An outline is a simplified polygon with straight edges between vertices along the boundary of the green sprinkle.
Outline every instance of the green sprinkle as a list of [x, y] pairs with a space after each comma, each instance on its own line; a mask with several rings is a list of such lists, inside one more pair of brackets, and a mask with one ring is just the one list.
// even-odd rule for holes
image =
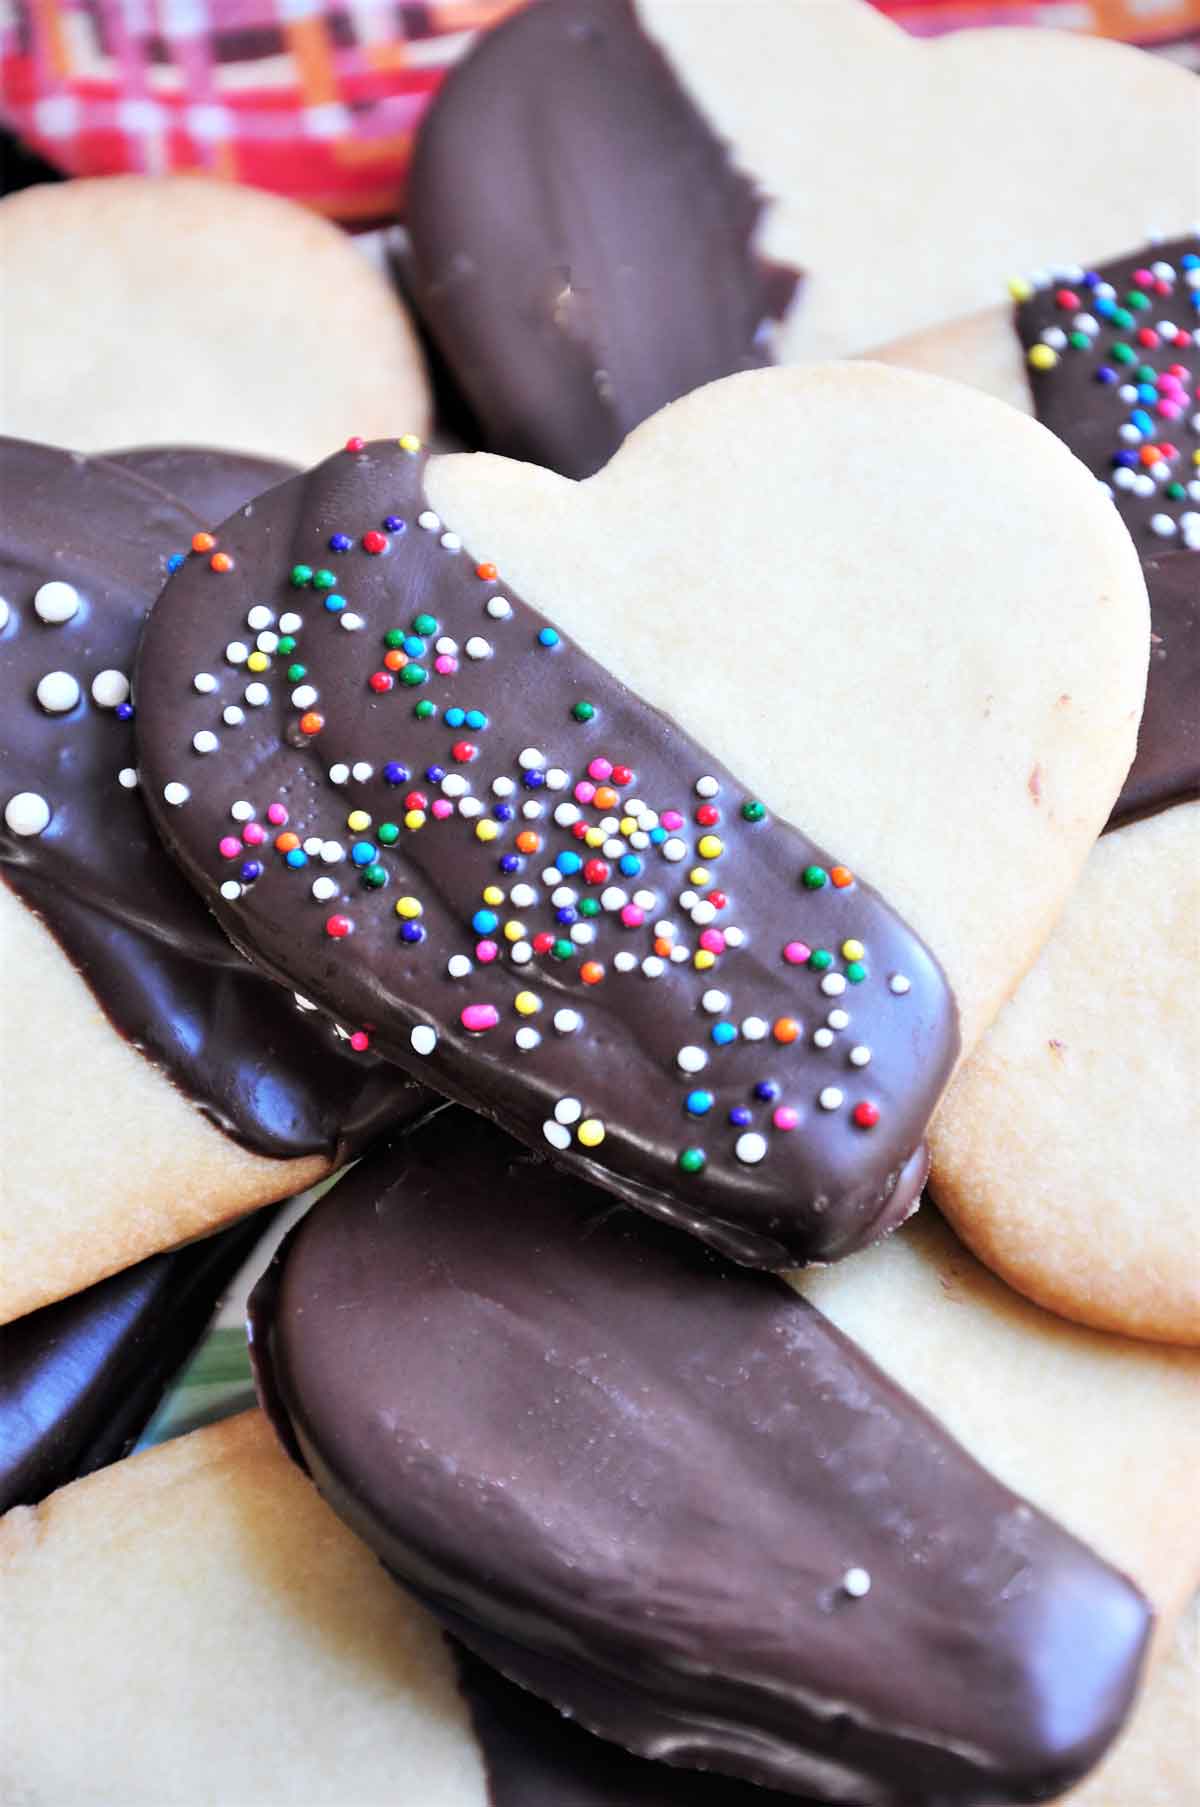
[[395, 823], [384, 822], [377, 828], [377, 838], [384, 845], [394, 844], [399, 838], [401, 830]]
[[1111, 349], [1110, 356], [1117, 363], [1125, 365], [1136, 361], [1136, 355], [1132, 348], [1118, 341]]
[[812, 970], [819, 971], [826, 971], [833, 964], [833, 955], [827, 950], [819, 948], [812, 952], [807, 963]]
[[575, 944], [568, 939], [558, 939], [553, 944], [551, 950], [552, 957], [562, 962], [572, 957], [575, 952]]
[[411, 686], [417, 686], [427, 681], [429, 675], [426, 669], [416, 664], [410, 663], [402, 669], [399, 675], [402, 683]]
[[387, 630], [384, 636], [384, 643], [390, 650], [402, 647], [405, 636], [403, 630], [397, 629]]
[[438, 625], [437, 619], [426, 613], [421, 613], [414, 617], [411, 630], [418, 635], [427, 636], [431, 635], [437, 631]]
[[1140, 312], [1151, 306], [1151, 298], [1139, 289], [1134, 288], [1125, 295], [1126, 306]]
[[294, 683], [299, 683], [307, 674], [307, 667], [300, 663], [294, 663], [288, 667], [287, 672], [288, 681]]
[[852, 984], [857, 984], [863, 981], [867, 976], [867, 969], [863, 963], [855, 961], [847, 964], [845, 975], [848, 982]]
[[681, 1171], [692, 1174], [701, 1172], [706, 1164], [706, 1157], [703, 1150], [695, 1146], [686, 1148], [680, 1152], [678, 1159], [678, 1165]]
[[1184, 485], [1173, 479], [1165, 486], [1164, 495], [1171, 500], [1181, 500], [1187, 497], [1187, 491]]
[[766, 810], [762, 802], [754, 799], [744, 802], [741, 808], [741, 814], [744, 820], [751, 822], [759, 822], [765, 818]]
[[1085, 350], [1089, 349], [1091, 341], [1088, 335], [1081, 331], [1073, 331], [1068, 336], [1068, 341], [1072, 348], [1079, 350]]
[[429, 719], [437, 714], [437, 706], [428, 699], [422, 699], [415, 704], [414, 713], [417, 718], [423, 720]]
[[301, 588], [310, 585], [313, 579], [313, 568], [305, 564], [297, 564], [292, 567], [290, 574], [290, 581], [293, 587]]
[[586, 917], [594, 917], [600, 913], [600, 904], [595, 898], [585, 897], [579, 901], [578, 908], [580, 914]]
[[387, 870], [381, 864], [371, 864], [362, 871], [362, 878], [365, 885], [373, 889], [381, 888], [386, 885], [388, 878]]
[[328, 590], [333, 588], [336, 582], [335, 574], [327, 568], [322, 568], [315, 571], [312, 578], [313, 587], [318, 590]]
[[592, 720], [595, 716], [596, 712], [594, 705], [586, 701], [581, 701], [574, 704], [571, 711], [574, 720], [580, 723], [585, 723]]
[[825, 887], [828, 881], [828, 875], [824, 869], [816, 865], [810, 865], [804, 869], [802, 876], [802, 883], [806, 889], [817, 890]]
[[1114, 326], [1122, 330], [1127, 330], [1134, 325], [1134, 316], [1128, 309], [1120, 308], [1115, 310], [1111, 317]]
[[285, 635], [280, 637], [277, 649], [280, 654], [285, 656], [294, 651], [297, 643], [296, 639], [290, 635]]

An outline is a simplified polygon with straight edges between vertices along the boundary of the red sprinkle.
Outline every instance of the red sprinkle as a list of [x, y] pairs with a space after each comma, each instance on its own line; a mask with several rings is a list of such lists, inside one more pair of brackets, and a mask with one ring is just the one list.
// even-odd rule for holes
[[361, 436], [352, 436], [345, 442], [345, 451], [352, 453], [357, 453], [362, 451], [365, 447], [366, 442]]
[[613, 767], [611, 774], [611, 780], [616, 787], [623, 788], [632, 783], [635, 775], [632, 769], [626, 765], [618, 764]]
[[458, 741], [452, 745], [452, 756], [457, 763], [468, 763], [474, 760], [478, 755], [478, 747], [467, 741]]
[[586, 883], [593, 886], [604, 884], [610, 876], [610, 867], [606, 862], [600, 859], [593, 859], [586, 861], [583, 870], [584, 879]]
[[370, 1040], [368, 1034], [361, 1030], [353, 1033], [350, 1038], [350, 1047], [357, 1052], [366, 1052], [370, 1045]]
[[490, 582], [497, 579], [498, 573], [496, 565], [490, 562], [481, 562], [476, 567], [476, 574], [479, 579]]
[[728, 901], [727, 894], [717, 888], [709, 891], [706, 895], [708, 901], [719, 911], [727, 907]]
[[388, 549], [389, 541], [385, 534], [377, 530], [368, 530], [362, 537], [362, 547], [368, 554], [377, 555], [383, 553]]
[[385, 693], [393, 689], [395, 681], [393, 675], [387, 670], [373, 672], [368, 681], [370, 688], [377, 693]]
[[880, 1116], [879, 1108], [873, 1103], [865, 1100], [857, 1104], [852, 1113], [853, 1121], [858, 1127], [866, 1129], [872, 1128], [878, 1123]]
[[720, 812], [714, 805], [705, 803], [695, 810], [695, 820], [699, 825], [707, 827], [715, 826], [720, 820]]
[[344, 938], [351, 933], [353, 925], [351, 919], [341, 914], [335, 914], [327, 918], [325, 925], [327, 935], [331, 938], [337, 939]]
[[427, 808], [428, 802], [426, 795], [419, 791], [412, 791], [405, 796], [405, 810], [423, 810]]
[[549, 953], [554, 944], [555, 937], [547, 932], [540, 932], [534, 936], [532, 944], [535, 953], [541, 955]]

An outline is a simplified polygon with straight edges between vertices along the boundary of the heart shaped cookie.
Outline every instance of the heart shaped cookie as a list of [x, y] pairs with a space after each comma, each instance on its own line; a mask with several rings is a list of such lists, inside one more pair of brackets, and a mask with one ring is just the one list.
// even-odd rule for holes
[[[841, 1255], [891, 1227], [912, 1207], [921, 1178], [920, 1137], [961, 1041], [969, 1048], [1043, 940], [1129, 763], [1144, 680], [1145, 600], [1130, 546], [1086, 475], [1052, 439], [1008, 411], [911, 377], [851, 368], [750, 374], [711, 386], [655, 418], [601, 475], [580, 486], [492, 458], [422, 462], [412, 441], [348, 449], [219, 531], [217, 552], [193, 558], [166, 589], [144, 637], [138, 683], [140, 766], [158, 827], [233, 938], [271, 971], [370, 1036], [375, 1047], [641, 1206], [672, 1218], [741, 1259], [772, 1265]], [[270, 841], [262, 872], [243, 879], [243, 822]], [[928, 497], [955, 478], [938, 533], [929, 532]], [[270, 613], [271, 651], [249, 653], [259, 610]]]

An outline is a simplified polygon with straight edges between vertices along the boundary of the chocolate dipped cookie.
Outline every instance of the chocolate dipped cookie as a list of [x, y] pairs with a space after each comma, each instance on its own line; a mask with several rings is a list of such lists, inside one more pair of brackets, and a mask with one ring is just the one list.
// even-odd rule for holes
[[[939, 386], [868, 369], [748, 373], [700, 391], [647, 423], [603, 473], [582, 486], [493, 458], [424, 459], [415, 440], [350, 446], [225, 527], [172, 578], [148, 625], [137, 678], [139, 765], [158, 828], [231, 937], [255, 959], [417, 1075], [627, 1199], [696, 1233], [739, 1260], [771, 1266], [844, 1255], [896, 1225], [914, 1206], [923, 1175], [922, 1136], [960, 1046], [970, 1046], [1044, 938], [1130, 759], [1144, 676], [1144, 587], [1126, 540], [1085, 475], [1047, 434]], [[959, 469], [963, 505], [931, 539], [922, 498], [948, 467]], [[1025, 648], [1050, 593], [1077, 625], [1032, 664]], [[864, 513], [853, 497], [889, 469], [888, 503]], [[261, 617], [271, 669], [247, 670]], [[969, 566], [973, 608], [964, 611], [952, 546]]]

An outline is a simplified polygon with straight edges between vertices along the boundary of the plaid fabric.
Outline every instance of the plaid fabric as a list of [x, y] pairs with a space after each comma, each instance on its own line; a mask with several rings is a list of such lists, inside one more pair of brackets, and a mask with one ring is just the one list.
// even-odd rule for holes
[[[475, 32], [521, 6], [526, 0], [225, 0], [0, 0], [0, 120], [52, 164], [70, 174], [199, 170], [272, 189], [351, 224], [370, 224], [394, 217], [402, 196], [413, 132], [444, 72]], [[1200, 0], [876, 0], [908, 30], [927, 35], [966, 25], [1039, 22], [1162, 45], [1200, 65]]]

